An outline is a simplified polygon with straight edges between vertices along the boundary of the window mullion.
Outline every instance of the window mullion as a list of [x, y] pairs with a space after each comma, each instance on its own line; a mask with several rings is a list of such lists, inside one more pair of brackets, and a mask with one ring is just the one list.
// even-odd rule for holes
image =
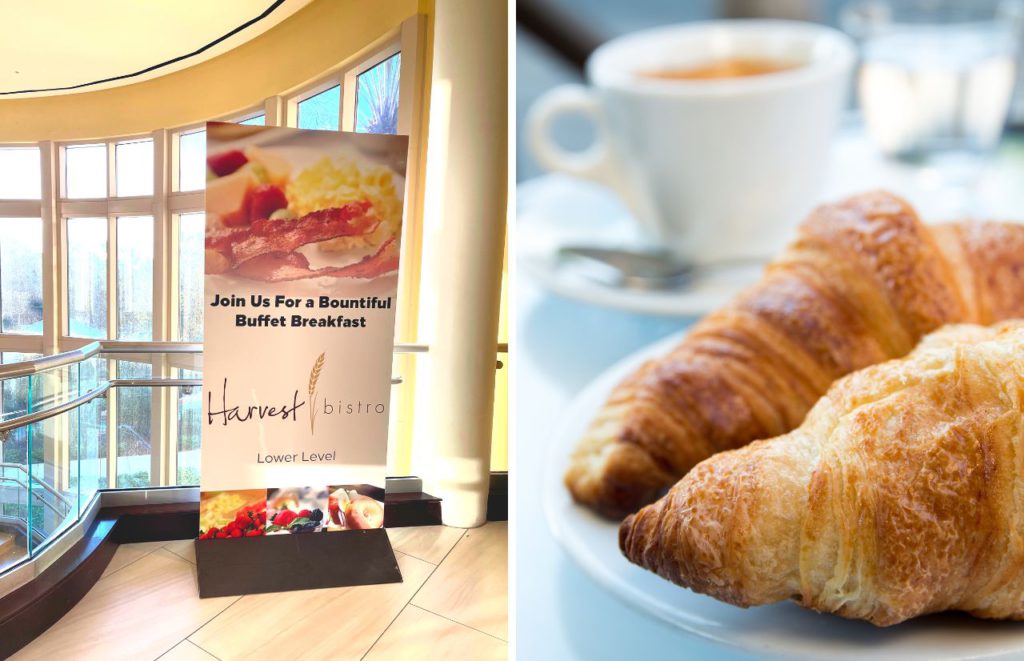
[[350, 132], [355, 130], [355, 119], [357, 87], [356, 82], [356, 74], [354, 70], [348, 70], [340, 76], [341, 83], [339, 113], [340, 123], [341, 130]]
[[[153, 132], [154, 156], [154, 177], [152, 213], [154, 225], [153, 268], [152, 333], [153, 341], [166, 341], [172, 338], [172, 322], [175, 316], [172, 307], [174, 299], [173, 284], [174, 267], [172, 226], [173, 222], [169, 211], [167, 194], [169, 190], [172, 149], [168, 149], [168, 131], [160, 129]], [[150, 388], [151, 419], [150, 434], [150, 482], [153, 486], [175, 484], [170, 478], [170, 472], [173, 461], [167, 458], [174, 453], [173, 437], [169, 432], [169, 425], [174, 415], [173, 399], [169, 395], [170, 388]], [[164, 355], [152, 369], [154, 378], [166, 378], [171, 375]]]
[[107, 213], [107, 220], [107, 339], [117, 339], [118, 335], [117, 266], [117, 216]]
[[169, 159], [170, 153], [167, 143], [168, 131], [161, 129], [153, 132], [154, 156], [154, 181], [151, 213], [154, 225], [153, 268], [152, 341], [165, 341], [171, 339], [171, 322], [173, 318], [171, 307], [172, 291], [171, 266], [173, 262], [171, 250], [171, 222], [167, 199], [170, 164]]
[[266, 126], [276, 126], [280, 127], [286, 125], [286, 114], [287, 104], [282, 96], [273, 96], [265, 99], [264, 106], [265, 122]]
[[66, 263], [63, 246], [63, 230], [60, 205], [61, 182], [58, 145], [50, 141], [40, 142], [41, 181], [41, 201], [40, 212], [43, 228], [43, 263], [41, 273], [43, 281], [43, 353], [55, 353], [59, 351], [59, 339], [63, 333], [66, 300], [62, 285], [64, 278], [62, 270]]
[[117, 197], [116, 172], [115, 155], [115, 141], [104, 143], [107, 151], [107, 180], [106, 195], [107, 199], [113, 198]]

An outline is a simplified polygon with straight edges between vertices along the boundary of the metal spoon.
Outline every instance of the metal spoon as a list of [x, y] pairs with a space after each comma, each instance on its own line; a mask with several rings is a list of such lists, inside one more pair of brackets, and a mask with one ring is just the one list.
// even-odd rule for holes
[[662, 290], [682, 287], [692, 279], [695, 270], [693, 265], [682, 261], [667, 251], [659, 250], [634, 250], [570, 245], [559, 248], [557, 257], [561, 261], [573, 261], [584, 265], [587, 275], [607, 284], [635, 289], [650, 290]]

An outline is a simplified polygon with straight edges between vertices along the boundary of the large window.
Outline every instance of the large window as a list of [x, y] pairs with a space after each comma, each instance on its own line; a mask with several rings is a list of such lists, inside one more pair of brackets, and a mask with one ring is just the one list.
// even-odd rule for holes
[[298, 102], [297, 106], [298, 114], [298, 127], [306, 129], [339, 130], [340, 117], [341, 85], [334, 85], [328, 89]]
[[178, 260], [178, 340], [191, 342], [201, 341], [203, 336], [203, 320], [202, 309], [204, 289], [203, 268], [205, 223], [205, 214], [201, 212], [183, 214], [179, 215]]
[[38, 218], [0, 218], [0, 333], [41, 334], [43, 318], [42, 283], [42, 221]]
[[153, 216], [122, 216], [117, 218], [117, 313], [117, 338], [123, 340], [152, 340], [153, 302]]
[[107, 154], [108, 150], [106, 144], [94, 144], [92, 145], [70, 145], [66, 147], [64, 153], [65, 197], [69, 199], [82, 199], [103, 198], [107, 196], [108, 189]]
[[75, 337], [103, 339], [107, 337], [107, 234], [108, 226], [107, 219], [102, 217], [67, 218], [66, 227], [68, 334]]
[[193, 191], [205, 188], [206, 172], [205, 154], [206, 133], [204, 129], [178, 134], [178, 191]]
[[355, 131], [359, 132], [397, 134], [401, 57], [400, 52], [357, 76], [356, 119]]
[[41, 196], [41, 174], [40, 153], [37, 147], [25, 148], [0, 148], [0, 199], [17, 200], [38, 200]]
[[153, 195], [154, 171], [153, 139], [143, 139], [117, 143], [115, 147], [116, 187], [116, 195], [120, 197], [141, 196], [149, 196]]

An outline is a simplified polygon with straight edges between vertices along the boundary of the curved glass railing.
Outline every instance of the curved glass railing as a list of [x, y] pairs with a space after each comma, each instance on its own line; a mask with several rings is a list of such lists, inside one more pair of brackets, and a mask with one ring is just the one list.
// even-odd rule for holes
[[[199, 425], [202, 345], [178, 343], [115, 343], [95, 342], [73, 351], [0, 367], [0, 573], [40, 552], [81, 516], [100, 489], [198, 484]], [[177, 454], [171, 453], [167, 438], [173, 438]]]

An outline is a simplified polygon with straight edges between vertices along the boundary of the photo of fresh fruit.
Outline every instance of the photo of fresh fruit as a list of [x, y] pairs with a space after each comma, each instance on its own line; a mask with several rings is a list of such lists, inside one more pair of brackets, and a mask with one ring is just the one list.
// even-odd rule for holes
[[330, 516], [327, 526], [328, 531], [353, 529], [360, 530], [382, 528], [384, 521], [384, 509], [383, 504], [369, 496], [361, 494], [357, 491], [343, 486], [338, 487], [330, 487], [329, 503], [328, 507]]
[[200, 540], [263, 536], [266, 520], [266, 494], [264, 490], [246, 490], [202, 492], [200, 499]]
[[317, 532], [325, 529], [325, 520], [328, 502], [328, 487], [291, 487], [268, 490], [266, 496], [267, 507], [266, 518], [266, 534], [292, 534]]

